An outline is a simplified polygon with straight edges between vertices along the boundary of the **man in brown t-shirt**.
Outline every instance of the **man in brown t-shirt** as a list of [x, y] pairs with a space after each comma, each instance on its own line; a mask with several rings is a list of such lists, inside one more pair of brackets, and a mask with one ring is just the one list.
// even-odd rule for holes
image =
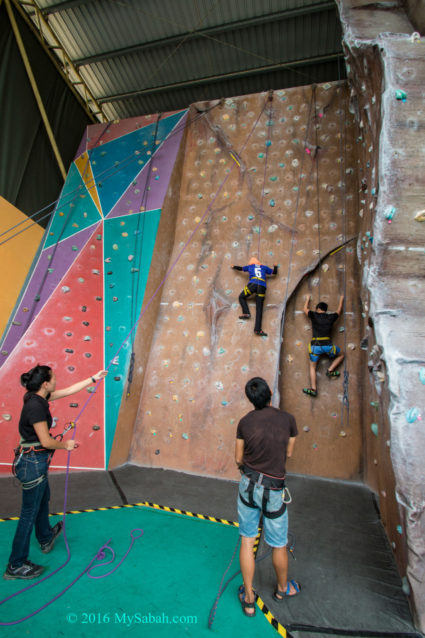
[[255, 408], [241, 419], [238, 425], [235, 452], [235, 460], [242, 473], [239, 489], [238, 506], [239, 531], [241, 536], [240, 559], [241, 570], [244, 584], [239, 588], [239, 597], [244, 613], [249, 616], [255, 615], [255, 597], [252, 587], [255, 568], [253, 549], [261, 513], [264, 518], [265, 541], [272, 547], [272, 562], [276, 573], [277, 583], [273, 596], [275, 600], [280, 601], [286, 596], [296, 595], [300, 590], [300, 586], [295, 580], [287, 581], [288, 562], [287, 549], [288, 516], [284, 500], [285, 490], [285, 471], [286, 458], [291, 456], [294, 448], [295, 438], [298, 433], [294, 416], [271, 406], [271, 391], [266, 381], [257, 376], [246, 383], [245, 393]]

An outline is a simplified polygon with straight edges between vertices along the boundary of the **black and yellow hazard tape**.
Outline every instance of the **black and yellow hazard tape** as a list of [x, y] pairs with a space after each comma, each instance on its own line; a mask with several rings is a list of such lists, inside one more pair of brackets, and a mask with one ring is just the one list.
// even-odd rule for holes
[[267, 607], [264, 602], [258, 594], [255, 602], [259, 608], [263, 613], [267, 620], [273, 627], [277, 632], [277, 633], [285, 638], [293, 638], [291, 634], [286, 630], [284, 626], [280, 624]]
[[[126, 504], [76, 510], [71, 510], [66, 512], [67, 515], [74, 514], [89, 513], [99, 511], [116, 510], [126, 508], [145, 507], [191, 517], [231, 526], [237, 527], [239, 523], [207, 515], [195, 513], [175, 508], [152, 503], [147, 501], [133, 504]], [[0, 518], [0, 522], [13, 521], [19, 520], [18, 515], [13, 517], [8, 517]], [[63, 512], [57, 512], [55, 513], [51, 513], [50, 516], [63, 516]]]

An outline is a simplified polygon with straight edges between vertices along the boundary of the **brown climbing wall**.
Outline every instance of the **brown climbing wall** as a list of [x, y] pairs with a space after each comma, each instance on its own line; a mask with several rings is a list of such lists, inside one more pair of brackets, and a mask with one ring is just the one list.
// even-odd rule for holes
[[[353, 239], [357, 231], [357, 193], [355, 128], [349, 111], [347, 85], [335, 83], [229, 99], [222, 103], [196, 105], [201, 114], [188, 129], [174, 248], [170, 263], [177, 263], [164, 286], [156, 329], [147, 367], [130, 459], [140, 465], [165, 467], [200, 474], [235, 478], [234, 444], [237, 421], [250, 407], [244, 395], [244, 385], [251, 376], [263, 375], [274, 389], [274, 402], [279, 404], [281, 387], [279, 379], [282, 321], [287, 301], [297, 288], [296, 310], [303, 304], [300, 281], [312, 272], [311, 291], [318, 292], [320, 280], [324, 296], [334, 298], [342, 289], [346, 264], [353, 267]], [[302, 430], [300, 436], [308, 441], [299, 456], [297, 470], [309, 472], [314, 457], [316, 472], [323, 476], [358, 477], [360, 462], [360, 429], [356, 391], [352, 391], [352, 408], [344, 437], [340, 428], [327, 427], [342, 406], [340, 379], [327, 389], [329, 400], [318, 402], [314, 412], [305, 417], [310, 425], [323, 413], [323, 429], [319, 452], [306, 451], [312, 437]], [[232, 264], [246, 265], [251, 255], [259, 255], [263, 264], [280, 264], [277, 278], [269, 279], [263, 326], [269, 337], [253, 335], [253, 322], [239, 321], [238, 295], [247, 281], [246, 275], [231, 269]], [[284, 343], [284, 357], [292, 359], [291, 370], [305, 367], [308, 334], [302, 322], [296, 345]], [[347, 337], [355, 344], [357, 336], [355, 277], [353, 273], [347, 280], [350, 291]], [[305, 379], [288, 373], [282, 390], [293, 393], [310, 411], [311, 399], [301, 394]], [[349, 354], [355, 382], [357, 349]], [[331, 445], [336, 454], [329, 459], [325, 445]], [[287, 324], [298, 325], [298, 316], [292, 314]], [[319, 266], [321, 277], [313, 275]], [[330, 254], [345, 245], [337, 254]]]
[[361, 293], [363, 325], [364, 373], [369, 379], [366, 389], [364, 407], [365, 447], [365, 480], [378, 493], [382, 517], [403, 578], [403, 587], [410, 596], [417, 625], [423, 632], [425, 628], [425, 591], [424, 587], [425, 559], [425, 466], [423, 458], [425, 439], [422, 417], [425, 411], [424, 314], [425, 310], [424, 257], [425, 229], [423, 213], [425, 193], [423, 175], [425, 139], [425, 122], [423, 104], [425, 77], [425, 41], [416, 34], [417, 26], [412, 10], [422, 3], [408, 3], [408, 15], [398, 6], [370, 5], [344, 0], [338, 3], [343, 25], [348, 74], [352, 88], [352, 106], [358, 119], [364, 150], [362, 169], [364, 212], [358, 249], [363, 284]]

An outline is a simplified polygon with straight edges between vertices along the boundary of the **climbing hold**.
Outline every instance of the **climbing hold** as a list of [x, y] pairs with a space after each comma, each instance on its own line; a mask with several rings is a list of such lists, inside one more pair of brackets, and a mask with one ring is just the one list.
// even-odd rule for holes
[[371, 401], [370, 404], [371, 406], [376, 408], [377, 410], [379, 407], [379, 402], [375, 401]]
[[421, 383], [425, 385], [425, 367], [421, 367], [419, 371], [419, 379], [421, 382]]
[[155, 455], [159, 455], [160, 454], [160, 450], [158, 449], [156, 450], [155, 451]]
[[269, 205], [272, 207], [275, 207], [275, 201], [274, 199], [270, 199], [269, 201]]
[[12, 324], [12, 325], [19, 326], [21, 325], [21, 322], [17, 321], [13, 321]]
[[271, 140], [267, 140], [265, 144], [267, 146], [265, 147], [270, 147], [272, 145], [272, 141]]
[[260, 152], [262, 153], [259, 153], [257, 157], [261, 159], [264, 158], [265, 154], [264, 156], [264, 153]]
[[92, 428], [95, 432], [96, 431], [100, 430], [100, 426], [95, 424], [95, 425], [92, 426]]
[[410, 594], [410, 586], [408, 581], [406, 577], [403, 577], [402, 580], [402, 589], [406, 596], [409, 596]]
[[403, 532], [402, 527], [401, 525], [397, 525], [396, 530], [397, 528], [397, 532], [401, 535]]
[[82, 306], [81, 308], [82, 312], [86, 312], [87, 310], [87, 306]]
[[424, 222], [425, 220], [425, 209], [420, 211], [415, 215], [414, 219], [419, 222]]
[[78, 252], [78, 247], [74, 245], [72, 247], [72, 251], [76, 252], [77, 250]]
[[421, 420], [420, 410], [416, 407], [414, 407], [409, 409], [406, 413], [406, 419], [409, 423], [413, 423], [417, 420]]
[[121, 380], [121, 376], [115, 376], [114, 379], [114, 381], [119, 381]]
[[34, 301], [38, 302], [40, 299], [40, 295], [37, 294], [34, 298]]
[[61, 291], [62, 289], [62, 292], [66, 294], [67, 293], [70, 291], [70, 287], [66, 286], [62, 286]]
[[396, 208], [392, 206], [388, 206], [384, 211], [384, 216], [388, 221], [388, 223], [391, 223], [394, 216], [396, 212]]
[[84, 321], [83, 320], [82, 325], [86, 326], [86, 327], [90, 325], [88, 321]]
[[92, 354], [91, 356], [91, 353], [84, 353], [84, 356], [87, 358], [91, 358]]
[[378, 437], [378, 424], [374, 423], [372, 423], [371, 426], [371, 430], [376, 437]]
[[73, 408], [77, 408], [78, 407], [78, 403], [71, 403], [70, 402], [69, 407]]
[[130, 262], [134, 259], [134, 255], [130, 254], [128, 257], [128, 261], [130, 261]]
[[339, 434], [339, 436], [343, 438], [347, 436], [345, 431], [341, 430]]
[[186, 433], [182, 433], [182, 438], [186, 440], [190, 439], [189, 438], [189, 435]]
[[74, 353], [74, 350], [69, 348], [66, 348], [65, 351], [67, 353]]
[[6, 421], [11, 421], [12, 417], [10, 414], [6, 413], [4, 413], [3, 415], [2, 413], [2, 418]]
[[70, 337], [74, 334], [71, 332], [67, 332], [64, 334], [68, 337]]
[[92, 274], [96, 275], [100, 275], [100, 271], [97, 269], [92, 269]]
[[405, 91], [398, 89], [395, 93], [395, 98], [400, 101], [405, 102], [406, 102], [407, 96]]
[[221, 405], [226, 406], [228, 405], [228, 401], [224, 400], [221, 402]]
[[310, 430], [309, 426], [304, 426], [303, 429], [304, 432], [309, 432]]

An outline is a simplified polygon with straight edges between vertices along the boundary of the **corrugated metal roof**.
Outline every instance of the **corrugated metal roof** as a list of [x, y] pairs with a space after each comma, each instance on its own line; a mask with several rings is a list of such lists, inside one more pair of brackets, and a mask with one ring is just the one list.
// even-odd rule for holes
[[[180, 108], [197, 101], [251, 93], [263, 90], [338, 79], [343, 72], [340, 25], [335, 4], [330, 0], [185, 0], [32, 0], [38, 7], [96, 99], [101, 103], [108, 118], [119, 118]], [[26, 3], [23, 7], [31, 15], [35, 11]]]

